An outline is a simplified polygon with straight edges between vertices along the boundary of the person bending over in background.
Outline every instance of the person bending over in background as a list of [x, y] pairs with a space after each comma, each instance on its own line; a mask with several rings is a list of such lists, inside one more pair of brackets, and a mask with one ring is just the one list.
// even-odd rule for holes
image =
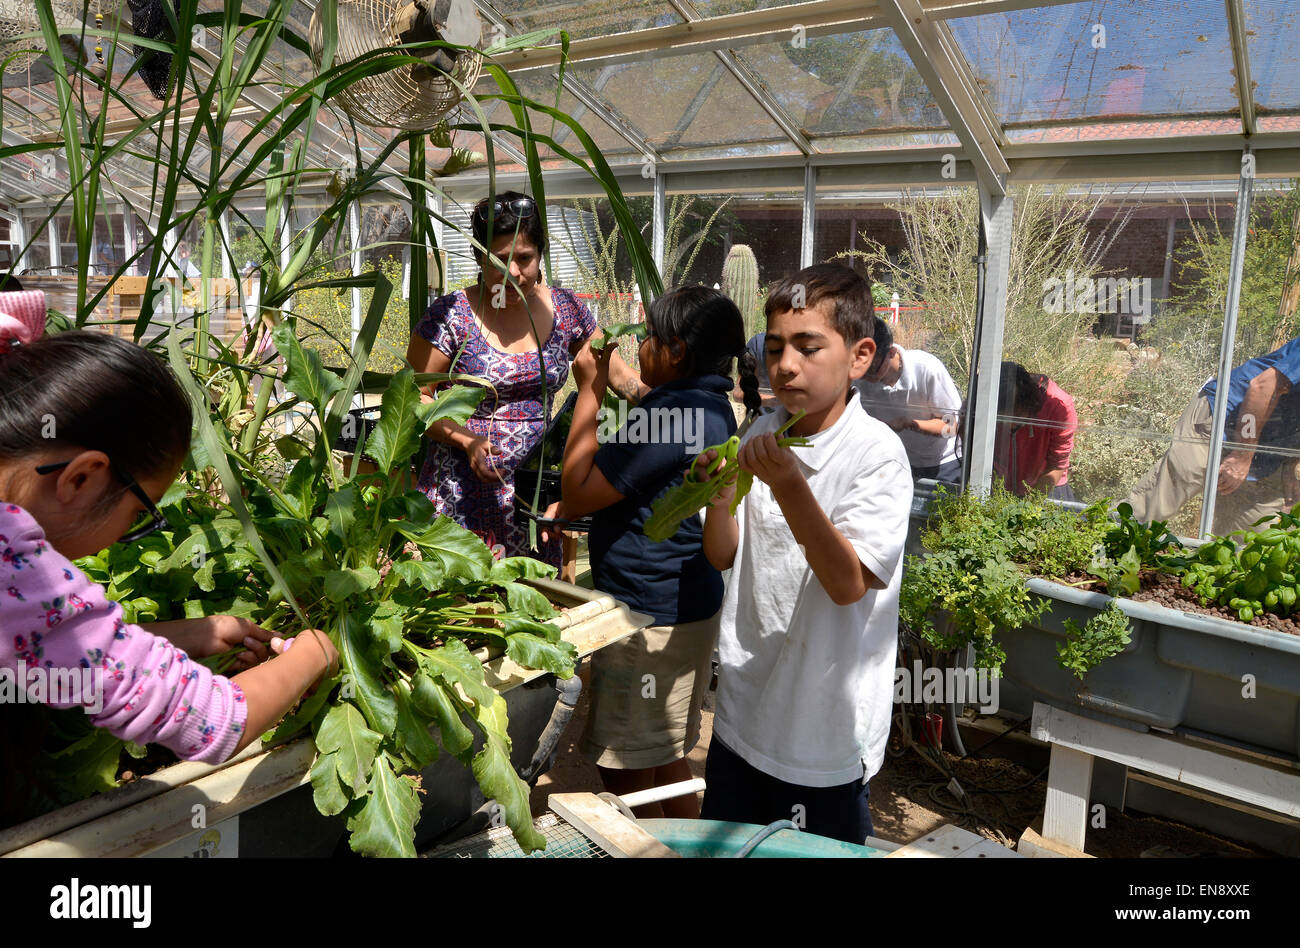
[[938, 478], [956, 482], [960, 473], [956, 448], [962, 398], [950, 374], [940, 359], [922, 350], [903, 348], [895, 343], [890, 345], [878, 371], [867, 375], [856, 384], [864, 407], [870, 415], [882, 421], [898, 434], [908, 454], [913, 478]]
[[1072, 501], [1076, 499], [1067, 482], [1070, 457], [1077, 420], [1073, 398], [1045, 375], [1030, 373], [1018, 363], [1007, 361], [1002, 363], [994, 469], [1003, 477], [1006, 488], [1021, 497], [1031, 490], [1041, 491], [1054, 499]]
[[[1247, 361], [1230, 373], [1224, 433], [1226, 441], [1218, 472], [1217, 533], [1250, 527], [1255, 521], [1300, 500], [1300, 469], [1295, 458], [1259, 448], [1295, 447], [1300, 438], [1300, 337], [1267, 354]], [[1201, 496], [1209, 454], [1217, 379], [1209, 379], [1188, 405], [1174, 429], [1172, 442], [1165, 456], [1136, 484], [1125, 500], [1132, 505], [1134, 517], [1143, 522], [1168, 520], [1191, 498]]]

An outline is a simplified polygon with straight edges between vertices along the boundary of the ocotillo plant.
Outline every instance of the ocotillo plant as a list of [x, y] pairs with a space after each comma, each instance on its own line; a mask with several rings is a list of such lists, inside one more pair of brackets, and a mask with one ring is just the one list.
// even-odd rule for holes
[[758, 310], [758, 267], [754, 253], [748, 245], [736, 244], [731, 247], [724, 262], [721, 285], [722, 290], [736, 305], [740, 311], [745, 322], [747, 336], [753, 332]]

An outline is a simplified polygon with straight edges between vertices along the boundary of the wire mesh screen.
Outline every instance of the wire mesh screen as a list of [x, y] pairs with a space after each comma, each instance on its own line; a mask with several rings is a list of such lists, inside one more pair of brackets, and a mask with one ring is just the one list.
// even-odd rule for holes
[[[528, 854], [528, 858], [608, 858], [609, 854], [573, 827], [554, 814], [548, 813], [534, 820], [534, 825], [547, 841], [546, 849]], [[448, 845], [435, 848], [424, 854], [427, 858], [519, 858], [525, 856], [508, 827], [503, 826], [491, 829]]]

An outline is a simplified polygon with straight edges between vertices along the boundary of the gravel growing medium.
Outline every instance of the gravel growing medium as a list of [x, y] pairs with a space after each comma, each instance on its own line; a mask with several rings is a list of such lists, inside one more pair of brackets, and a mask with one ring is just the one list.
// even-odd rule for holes
[[[1142, 570], [1140, 574], [1140, 589], [1131, 598], [1137, 601], [1153, 602], [1174, 610], [1219, 618], [1236, 623], [1240, 623], [1235, 610], [1215, 605], [1202, 606], [1195, 592], [1182, 585], [1178, 578], [1153, 570]], [[1292, 635], [1300, 635], [1300, 616], [1286, 618], [1267, 613], [1253, 618], [1249, 625]], [[1090, 585], [1079, 586], [1090, 591], [1105, 593], [1105, 587], [1095, 581]], [[1074, 584], [1093, 578], [1084, 575], [1071, 576], [1065, 581]]]

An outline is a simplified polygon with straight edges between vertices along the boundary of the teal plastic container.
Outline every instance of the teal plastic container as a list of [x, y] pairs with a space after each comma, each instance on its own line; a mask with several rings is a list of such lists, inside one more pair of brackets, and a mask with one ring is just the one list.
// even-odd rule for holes
[[[720, 858], [735, 857], [748, 841], [765, 828], [758, 825], [720, 821], [660, 818], [638, 820], [638, 825], [681, 856], [691, 858]], [[857, 845], [789, 829], [777, 831], [759, 844], [746, 858], [874, 858], [888, 855], [885, 851], [862, 845]]]

